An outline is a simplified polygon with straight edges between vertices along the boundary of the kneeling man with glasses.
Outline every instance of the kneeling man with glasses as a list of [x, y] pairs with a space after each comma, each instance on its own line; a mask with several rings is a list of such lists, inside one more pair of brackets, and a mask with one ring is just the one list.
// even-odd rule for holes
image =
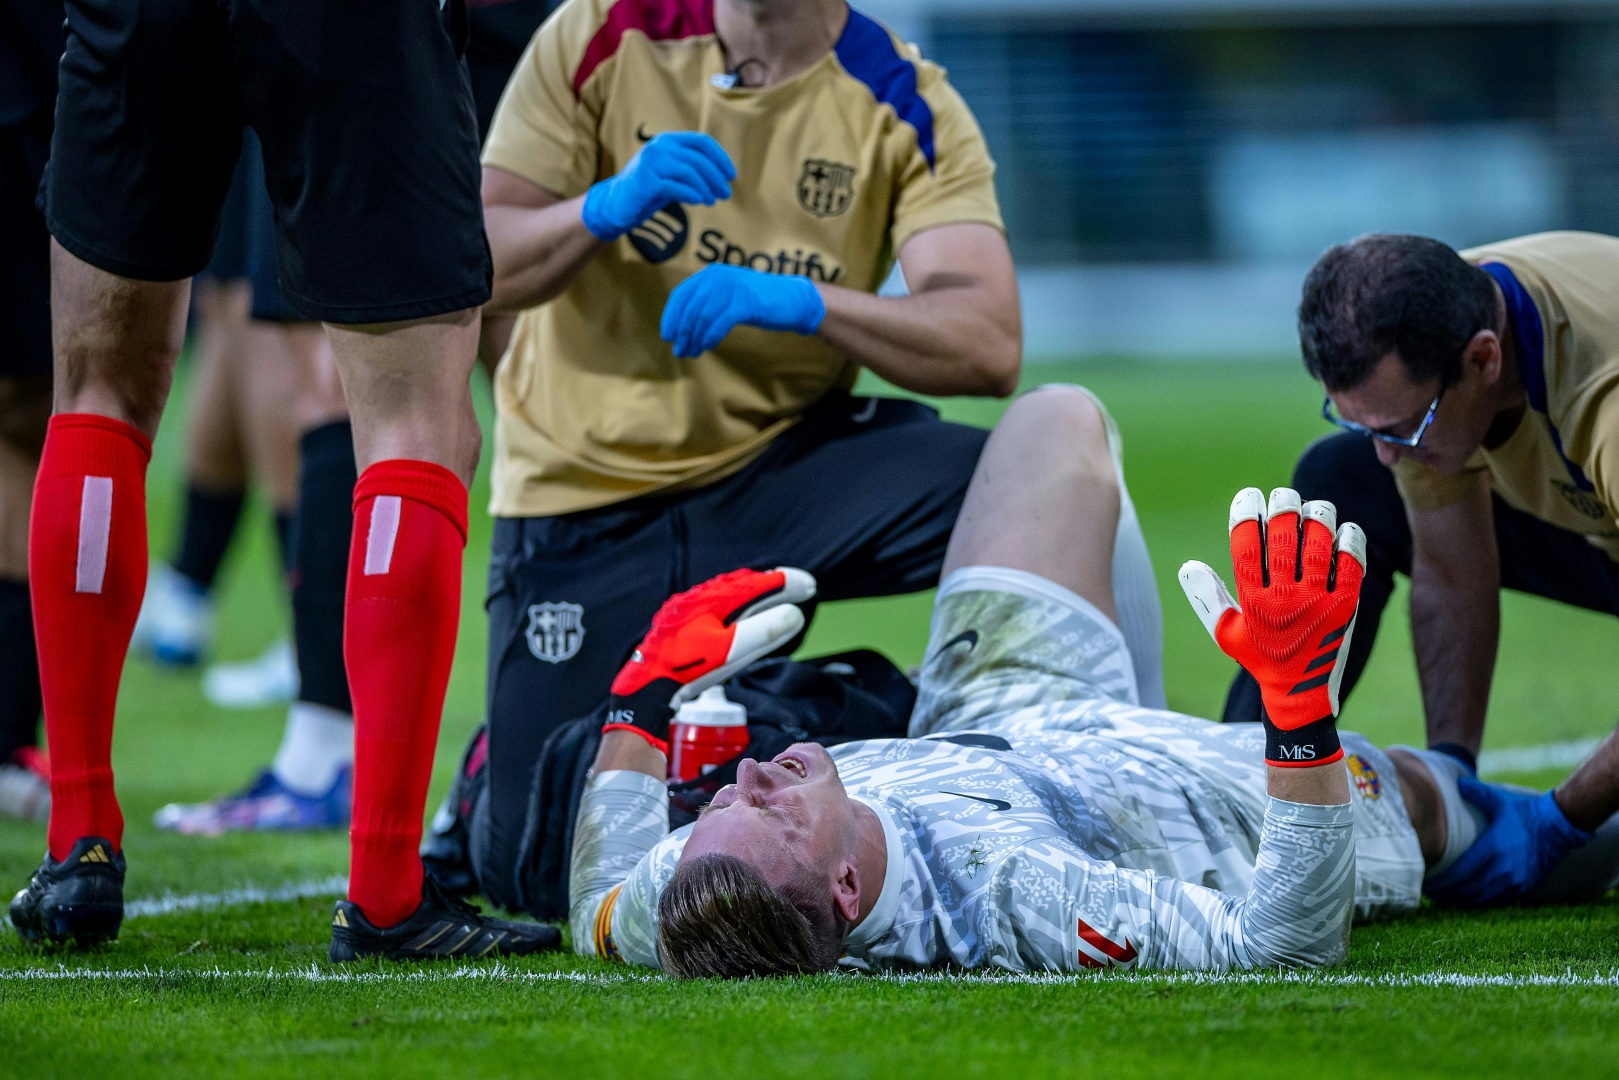
[[[1524, 895], [1562, 855], [1619, 807], [1619, 737], [1611, 737], [1555, 792], [1510, 797], [1473, 781], [1497, 651], [1503, 586], [1619, 616], [1619, 238], [1587, 233], [1555, 231], [1456, 252], [1439, 241], [1411, 235], [1368, 235], [1326, 251], [1306, 278], [1298, 319], [1305, 368], [1326, 387], [1323, 416], [1344, 430], [1310, 445], [1295, 468], [1294, 486], [1305, 500], [1329, 500], [1368, 535], [1368, 562], [1358, 620], [1340, 690], [1346, 698], [1365, 667], [1397, 571], [1410, 576], [1412, 630], [1430, 745], [1455, 760], [1463, 793], [1491, 823], [1482, 841], [1426, 891], [1473, 902], [1509, 900]], [[1260, 719], [1259, 687], [1240, 670], [1226, 705], [1226, 721]]]

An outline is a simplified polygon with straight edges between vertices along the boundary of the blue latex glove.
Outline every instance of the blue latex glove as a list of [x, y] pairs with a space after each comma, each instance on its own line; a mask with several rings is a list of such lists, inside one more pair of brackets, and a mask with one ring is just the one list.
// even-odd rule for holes
[[690, 359], [714, 348], [738, 324], [808, 335], [816, 333], [825, 317], [825, 304], [814, 284], [803, 276], [768, 273], [731, 265], [711, 264], [674, 288], [661, 319], [661, 338], [673, 345], [675, 356]]
[[1514, 901], [1528, 893], [1574, 848], [1590, 840], [1591, 834], [1573, 826], [1549, 792], [1538, 794], [1522, 793], [1487, 784], [1465, 774], [1457, 779], [1461, 795], [1490, 816], [1490, 826], [1445, 872], [1425, 884], [1424, 891], [1443, 901], [1473, 906]]
[[698, 132], [663, 132], [649, 140], [619, 173], [590, 187], [581, 210], [584, 226], [599, 239], [612, 242], [672, 203], [712, 205], [731, 196], [730, 182], [736, 178], [736, 169], [724, 149], [711, 136]]

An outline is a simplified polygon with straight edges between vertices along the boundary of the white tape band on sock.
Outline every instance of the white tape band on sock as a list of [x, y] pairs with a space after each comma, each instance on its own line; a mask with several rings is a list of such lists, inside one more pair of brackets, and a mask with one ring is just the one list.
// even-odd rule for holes
[[400, 496], [377, 496], [372, 502], [372, 506], [364, 570], [365, 575], [377, 575], [389, 573], [400, 521], [401, 501]]
[[103, 588], [109, 544], [113, 489], [112, 477], [86, 476], [83, 483], [78, 538], [75, 592], [99, 594]]

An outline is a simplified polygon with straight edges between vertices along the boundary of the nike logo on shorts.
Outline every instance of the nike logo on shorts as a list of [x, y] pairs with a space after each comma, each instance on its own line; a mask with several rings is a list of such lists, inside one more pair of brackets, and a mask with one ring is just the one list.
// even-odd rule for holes
[[978, 631], [969, 629], [959, 634], [947, 642], [937, 650], [933, 657], [937, 658], [942, 655], [956, 645], [966, 643], [968, 647], [966, 651], [971, 652], [976, 646], [979, 640]]
[[941, 793], [969, 799], [987, 804], [997, 811], [1003, 812], [1008, 811], [1012, 808], [1012, 804], [1008, 801], [982, 796], [950, 791], [941, 791]]

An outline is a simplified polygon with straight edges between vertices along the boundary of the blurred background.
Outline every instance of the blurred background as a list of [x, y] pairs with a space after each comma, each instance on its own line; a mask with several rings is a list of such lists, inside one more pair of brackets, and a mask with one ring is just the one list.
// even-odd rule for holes
[[1424, 233], [1459, 247], [1555, 227], [1619, 232], [1619, 4], [1608, 0], [1417, 0], [870, 0], [856, 5], [916, 42], [942, 65], [977, 114], [999, 167], [999, 190], [1022, 278], [1029, 358], [1091, 354], [1213, 357], [1297, 354], [1291, 317], [1304, 271], [1329, 244], [1372, 230]]

